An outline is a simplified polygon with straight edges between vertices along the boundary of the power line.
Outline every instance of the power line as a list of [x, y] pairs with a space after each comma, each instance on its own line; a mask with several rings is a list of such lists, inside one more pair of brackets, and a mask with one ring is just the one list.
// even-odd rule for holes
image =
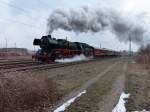
[[40, 28], [34, 25], [22, 22], [16, 20], [8, 19], [7, 18], [3, 19], [0, 17], [0, 20], [9, 22], [14, 23], [18, 23], [23, 25], [26, 26], [38, 29], [40, 30]]
[[[8, 6], [16, 9], [24, 13], [25, 14], [30, 13], [30, 12], [22, 8], [18, 7], [13, 4], [3, 1], [0, 1], [0, 3], [1, 3]], [[34, 18], [33, 16], [29, 15], [24, 15], [27, 16], [29, 18], [37, 21], [37, 18], [41, 18], [41, 17], [38, 17]], [[43, 17], [42, 19], [44, 23], [46, 19], [44, 18], [43, 20]]]
[[40, 3], [38, 4], [42, 4], [42, 5], [47, 7], [48, 9], [49, 7], [49, 5], [41, 0], [35, 0]]

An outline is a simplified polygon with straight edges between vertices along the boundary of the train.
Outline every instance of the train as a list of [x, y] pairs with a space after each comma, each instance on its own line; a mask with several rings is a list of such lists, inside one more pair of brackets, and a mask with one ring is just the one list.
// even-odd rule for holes
[[34, 47], [35, 46], [39, 46], [41, 48], [31, 57], [36, 61], [46, 63], [51, 63], [55, 61], [56, 59], [69, 58], [73, 57], [74, 56], [83, 54], [84, 55], [87, 57], [106, 57], [111, 56], [115, 57], [120, 56], [120, 52], [118, 52], [111, 50], [96, 48], [85, 43], [77, 42], [71, 42], [66, 40], [68, 39], [60, 39], [52, 38], [51, 34], [46, 36], [42, 36], [42, 38], [40, 39], [35, 38], [33, 42]]

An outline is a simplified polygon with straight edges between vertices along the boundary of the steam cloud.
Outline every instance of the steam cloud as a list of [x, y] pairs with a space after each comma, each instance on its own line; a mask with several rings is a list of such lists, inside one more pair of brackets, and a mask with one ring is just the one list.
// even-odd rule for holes
[[61, 29], [69, 31], [73, 31], [77, 33], [85, 33], [90, 32], [94, 33], [99, 32], [105, 30], [109, 30], [115, 34], [116, 34], [116, 37], [121, 41], [125, 41], [125, 42], [129, 40], [129, 35], [132, 39], [132, 41], [138, 44], [142, 42], [145, 31], [144, 26], [139, 23], [135, 23], [134, 21], [139, 18], [137, 18], [133, 21], [128, 18], [128, 19], [115, 11], [110, 10], [106, 9], [102, 9], [96, 8], [94, 9], [90, 7], [82, 7], [79, 9], [69, 9], [71, 10], [58, 9], [54, 10], [48, 19], [48, 33], [51, 34], [56, 30]]

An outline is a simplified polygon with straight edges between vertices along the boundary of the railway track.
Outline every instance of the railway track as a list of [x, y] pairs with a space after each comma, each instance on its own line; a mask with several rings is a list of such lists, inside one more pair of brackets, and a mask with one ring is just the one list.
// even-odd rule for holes
[[75, 62], [65, 63], [61, 63], [57, 64], [59, 63], [51, 64], [43, 64], [45, 65], [41, 64], [37, 64], [37, 63], [34, 65], [26, 65], [22, 66], [18, 65], [13, 66], [13, 67], [9, 65], [7, 68], [4, 68], [0, 70], [0, 73], [4, 73], [17, 72], [22, 72], [33, 71], [31, 72], [36, 71], [38, 71], [50, 69], [63, 67], [75, 65], [80, 64], [89, 63], [94, 61], [98, 61], [95, 59], [91, 60], [90, 60]]
[[31, 60], [17, 61], [12, 61], [1, 63], [0, 61], [0, 73], [4, 73], [17, 72], [22, 72], [33, 71], [31, 72], [45, 70], [50, 69], [63, 67], [76, 65], [79, 64], [89, 63], [95, 61], [100, 61], [105, 59], [103, 58], [97, 58], [95, 59], [87, 60], [75, 62], [65, 63], [60, 63], [46, 64], [42, 64], [35, 62]]
[[40, 65], [40, 63], [33, 62], [30, 62], [26, 63], [18, 63], [12, 64], [0, 65], [0, 70], [4, 70], [5, 69], [6, 70], [7, 69], [20, 68], [28, 66]]
[[36, 65], [39, 63], [34, 62], [31, 60], [16, 60], [18, 61], [14, 60], [16, 61], [12, 60], [14, 61], [6, 61], [0, 62], [0, 70], [5, 69], [18, 68], [28, 66]]
[[29, 62], [30, 61], [31, 62], [33, 60], [29, 59], [31, 60], [27, 59], [25, 60], [0, 60], [0, 64], [10, 63], [8, 64], [14, 63], [25, 62]]

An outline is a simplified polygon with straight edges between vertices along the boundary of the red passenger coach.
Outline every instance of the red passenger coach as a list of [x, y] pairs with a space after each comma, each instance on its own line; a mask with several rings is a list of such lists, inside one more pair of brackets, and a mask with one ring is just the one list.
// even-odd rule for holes
[[94, 51], [94, 55], [95, 57], [99, 57], [106, 56], [107, 55], [107, 51], [102, 49], [99, 49], [95, 48]]

